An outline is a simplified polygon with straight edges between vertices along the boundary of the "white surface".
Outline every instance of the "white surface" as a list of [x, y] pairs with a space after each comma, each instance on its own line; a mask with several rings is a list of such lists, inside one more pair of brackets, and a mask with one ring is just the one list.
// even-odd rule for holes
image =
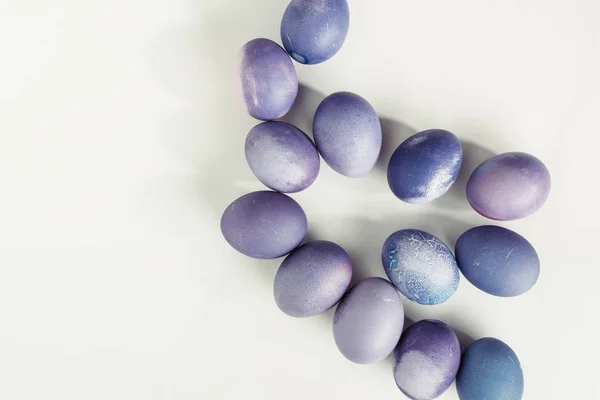
[[[271, 284], [279, 261], [254, 261], [234, 252], [219, 235], [219, 215], [231, 200], [250, 190], [262, 189], [244, 162], [243, 145], [246, 133], [255, 123], [236, 102], [232, 84], [234, 58], [244, 41], [261, 36], [278, 40], [279, 22], [286, 0], [106, 0], [0, 0], [0, 399], [283, 399], [401, 399], [387, 361], [371, 366], [356, 366], [339, 355], [331, 334], [331, 314], [303, 320], [289, 318], [276, 309]], [[467, 337], [495, 336], [509, 343], [521, 358], [526, 380], [525, 399], [598, 399], [599, 290], [598, 253], [598, 163], [600, 92], [600, 5], [597, 1], [351, 0], [351, 31], [339, 55], [319, 66], [296, 66], [302, 83], [313, 89], [303, 89], [300, 104], [287, 119], [307, 131], [319, 98], [337, 90], [353, 90], [368, 99], [383, 118], [386, 148], [379, 166], [366, 178], [354, 180], [337, 175], [324, 163], [316, 184], [295, 196], [309, 216], [310, 237], [334, 240], [353, 256], [356, 278], [383, 274], [378, 253], [384, 238], [394, 230], [408, 227], [425, 229], [451, 244], [468, 227], [489, 222], [469, 208], [463, 196], [465, 173], [451, 192], [431, 205], [412, 206], [396, 200], [387, 187], [383, 168], [394, 147], [414, 129], [437, 127], [453, 130], [465, 143], [467, 170], [490, 154], [513, 150], [531, 152], [545, 161], [553, 176], [553, 191], [547, 204], [530, 219], [504, 224], [527, 237], [538, 250], [543, 266], [539, 282], [529, 294], [509, 300], [483, 294], [463, 279], [456, 294], [442, 306], [426, 307], [404, 302], [411, 320], [433, 317], [446, 321]], [[454, 386], [441, 399], [457, 399]]]

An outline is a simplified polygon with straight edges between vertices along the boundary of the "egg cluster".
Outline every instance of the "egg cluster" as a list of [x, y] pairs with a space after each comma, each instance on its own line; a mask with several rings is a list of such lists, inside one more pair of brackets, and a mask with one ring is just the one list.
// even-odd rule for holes
[[[424, 400], [438, 398], [456, 378], [458, 395], [461, 400], [502, 399], [509, 400], [522, 399], [523, 375], [518, 358], [509, 346], [496, 338], [482, 338], [473, 343], [462, 353], [454, 330], [439, 320], [423, 320], [415, 323], [403, 333], [404, 311], [400, 293], [410, 300], [423, 305], [439, 304], [449, 299], [458, 287], [460, 274], [482, 291], [497, 296], [517, 296], [529, 290], [538, 279], [540, 268], [538, 257], [533, 247], [525, 238], [508, 229], [491, 225], [475, 227], [463, 233], [456, 243], [455, 254], [438, 238], [422, 230], [404, 229], [391, 234], [382, 245], [382, 264], [389, 281], [381, 278], [367, 278], [350, 288], [352, 269], [350, 258], [342, 247], [330, 241], [312, 241], [301, 245], [307, 231], [307, 218], [300, 205], [285, 194], [304, 190], [316, 180], [320, 169], [320, 156], [336, 172], [349, 177], [359, 177], [368, 173], [379, 159], [382, 143], [381, 125], [376, 112], [367, 100], [354, 93], [340, 92], [329, 95], [317, 108], [313, 122], [314, 143], [303, 131], [289, 124], [275, 120], [285, 115], [294, 104], [298, 91], [298, 80], [292, 60], [305, 64], [316, 64], [328, 60], [340, 50], [349, 29], [349, 8], [346, 0], [292, 0], [281, 20], [281, 38], [284, 48], [269, 39], [254, 39], [243, 47], [239, 63], [240, 88], [249, 114], [263, 122], [251, 129], [244, 145], [249, 167], [260, 182], [272, 190], [249, 193], [232, 202], [224, 212], [220, 223], [223, 236], [232, 247], [248, 256], [261, 259], [277, 258], [289, 254], [282, 262], [275, 278], [274, 295], [277, 307], [292, 317], [310, 317], [329, 310], [337, 304], [333, 324], [333, 335], [340, 352], [351, 361], [363, 364], [378, 362], [394, 352], [393, 375], [400, 390], [411, 399]], [[550, 174], [540, 160], [529, 154], [516, 152], [497, 155], [484, 162], [472, 173], [466, 188], [467, 200], [476, 212], [491, 219], [506, 221], [527, 217], [542, 206], [550, 192]], [[390, 189], [401, 201], [414, 204], [428, 203], [442, 196], [456, 180], [462, 164], [463, 154], [461, 143], [453, 133], [440, 129], [429, 129], [413, 135], [397, 147], [388, 164], [387, 177]]]

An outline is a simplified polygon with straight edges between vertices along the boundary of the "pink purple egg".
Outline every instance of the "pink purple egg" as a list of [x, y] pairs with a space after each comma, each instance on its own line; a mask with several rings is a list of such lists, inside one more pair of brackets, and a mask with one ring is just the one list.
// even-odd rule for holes
[[286, 257], [279, 268], [275, 277], [274, 288], [274, 294], [277, 305], [285, 313], [294, 317], [309, 317], [317, 315], [328, 310], [337, 304], [348, 288], [352, 277], [352, 267], [350, 259], [345, 250], [337, 244], [327, 241], [313, 241], [299, 247]]
[[548, 198], [551, 187], [551, 180], [549, 172], [543, 163], [537, 158], [527, 153], [511, 152], [494, 156], [480, 165], [472, 174], [467, 184], [467, 198], [472, 207], [480, 214], [491, 219], [504, 221], [520, 219], [529, 216], [540, 208]]
[[254, 258], [265, 259], [277, 258], [289, 253], [301, 243], [307, 233], [307, 221], [305, 213], [297, 202], [283, 194], [270, 191], [257, 191], [242, 196], [230, 204], [224, 212], [221, 221], [221, 230], [224, 237], [233, 248], [246, 255]]

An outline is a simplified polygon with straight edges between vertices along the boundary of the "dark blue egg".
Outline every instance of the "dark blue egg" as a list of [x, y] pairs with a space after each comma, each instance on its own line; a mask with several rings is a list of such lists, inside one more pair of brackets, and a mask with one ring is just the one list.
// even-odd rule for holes
[[534, 248], [525, 238], [510, 230], [502, 227], [487, 225], [470, 229], [461, 235], [456, 244], [456, 256], [459, 267], [465, 277], [474, 285], [485, 292], [496, 296], [507, 297], [517, 296], [526, 292], [534, 285], [538, 278], [540, 271], [539, 259]]

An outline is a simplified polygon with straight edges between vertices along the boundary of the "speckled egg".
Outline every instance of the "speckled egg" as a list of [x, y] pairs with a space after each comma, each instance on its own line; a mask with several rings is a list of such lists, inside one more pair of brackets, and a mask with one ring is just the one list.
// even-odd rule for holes
[[241, 52], [238, 65], [238, 70], [242, 95], [248, 112], [252, 117], [262, 120], [273, 120], [283, 116], [292, 108], [298, 92], [298, 78], [292, 61], [287, 53], [276, 43], [268, 39], [261, 38], [252, 40], [244, 45]]
[[439, 304], [447, 300], [456, 291], [459, 281], [459, 270], [454, 256], [445, 244], [433, 235], [423, 231], [411, 229], [397, 231], [389, 236], [384, 243], [382, 251], [382, 262], [386, 273], [391, 282], [396, 286], [401, 293], [414, 302], [425, 305], [432, 305]]
[[327, 60], [335, 55], [340, 49], [347, 35], [349, 27], [349, 8], [346, 0], [292, 0], [285, 12], [281, 24], [281, 39], [286, 50], [297, 62], [304, 64], [316, 64]]
[[396, 383], [402, 392], [412, 400], [430, 400], [436, 398], [449, 388], [455, 378], [459, 367], [461, 355], [460, 345], [457, 336], [451, 328], [440, 320], [421, 320], [410, 326], [403, 334], [399, 343], [394, 352], [394, 365], [393, 370]]
[[345, 250], [337, 244], [327, 241], [313, 241], [301, 246], [288, 255], [279, 268], [275, 277], [274, 288], [274, 294], [277, 305], [285, 313], [294, 317], [308, 317], [318, 315], [336, 305], [348, 288], [352, 277], [352, 267], [350, 259]]
[[231, 246], [240, 252], [253, 258], [266, 259], [277, 258], [289, 253], [301, 243], [307, 233], [307, 219], [305, 213], [297, 202], [283, 194], [270, 191], [258, 191], [244, 195], [237, 199], [226, 208], [221, 219], [221, 230], [224, 237]]
[[551, 187], [551, 180], [549, 172], [543, 163], [537, 158], [527, 153], [511, 152], [495, 156], [482, 163], [472, 174], [467, 184], [467, 198], [471, 206], [480, 214], [490, 219], [507, 221], [523, 218], [530, 215], [539, 209], [545, 202], [549, 195]]
[[333, 327], [334, 338], [338, 348], [345, 357], [351, 361], [361, 364], [369, 364], [386, 358], [394, 349], [401, 335], [404, 322], [404, 311], [401, 298], [394, 286], [384, 279], [376, 277], [371, 277], [360, 282], [351, 288], [341, 300], [335, 312]]
[[488, 225], [470, 229], [461, 235], [456, 244], [456, 256], [459, 268], [468, 281], [485, 292], [496, 296], [507, 297], [516, 296], [527, 292], [537, 281], [540, 271], [540, 264], [538, 256], [532, 245], [522, 236], [506, 228]]
[[389, 185], [393, 193], [400, 199], [406, 202], [417, 204], [431, 202], [444, 194], [455, 181], [459, 173], [463, 157], [462, 147], [457, 137], [450, 132], [439, 129], [431, 129], [416, 134], [407, 139], [395, 150], [388, 164], [387, 175]]
[[359, 177], [365, 175], [373, 168], [380, 154], [382, 142], [382, 134], [380, 122], [374, 109], [365, 99], [353, 93], [347, 92], [339, 92], [330, 95], [322, 101], [316, 111], [313, 123], [313, 133], [317, 147], [323, 158], [331, 168], [343, 175], [350, 177]]
[[496, 338], [482, 338], [472, 343], [463, 353], [461, 363], [456, 380], [457, 391], [460, 400], [477, 400], [488, 399], [521, 400], [524, 388], [524, 381], [523, 374], [518, 357], [508, 345]]

